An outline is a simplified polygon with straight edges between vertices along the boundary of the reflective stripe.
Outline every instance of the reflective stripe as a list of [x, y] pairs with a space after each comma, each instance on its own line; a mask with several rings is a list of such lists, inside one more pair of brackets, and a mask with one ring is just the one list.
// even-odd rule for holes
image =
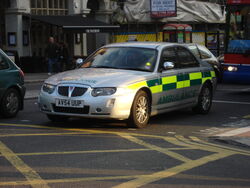
[[216, 77], [215, 71], [211, 71], [211, 75], [212, 77]]
[[140, 88], [144, 86], [148, 86], [146, 81], [141, 81], [143, 82], [139, 82], [128, 86], [128, 88], [133, 90], [136, 89]]
[[189, 74], [190, 80], [192, 80], [201, 79], [202, 77], [202, 73], [200, 72], [196, 72], [198, 73], [191, 73]]
[[180, 75], [164, 77], [160, 79], [156, 79], [145, 81], [144, 81], [130, 85], [127, 87], [130, 89], [137, 89], [145, 86], [150, 88], [150, 89], [153, 94], [157, 93], [161, 93], [161, 92], [175, 89], [179, 89], [193, 86], [200, 85], [206, 81], [211, 79], [216, 76], [214, 71], [208, 71], [206, 72], [198, 72], [186, 74], [180, 74]]
[[167, 77], [163, 77], [162, 80], [162, 84], [176, 83], [177, 81], [177, 77], [175, 76], [171, 76]]
[[159, 93], [163, 91], [163, 86], [161, 85], [156, 85], [158, 86], [154, 86], [150, 87], [151, 92], [154, 94], [155, 93]]

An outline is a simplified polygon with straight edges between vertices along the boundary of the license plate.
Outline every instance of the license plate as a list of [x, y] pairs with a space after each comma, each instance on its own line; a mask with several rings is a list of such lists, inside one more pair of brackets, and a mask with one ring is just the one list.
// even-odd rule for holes
[[56, 99], [56, 106], [61, 107], [67, 107], [82, 108], [84, 105], [84, 101], [82, 100], [78, 100], [62, 99]]

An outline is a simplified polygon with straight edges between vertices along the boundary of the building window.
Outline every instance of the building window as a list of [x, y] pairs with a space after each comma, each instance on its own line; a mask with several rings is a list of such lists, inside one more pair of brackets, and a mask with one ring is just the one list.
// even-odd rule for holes
[[68, 13], [68, 0], [30, 0], [31, 2], [31, 13], [35, 15], [67, 15]]

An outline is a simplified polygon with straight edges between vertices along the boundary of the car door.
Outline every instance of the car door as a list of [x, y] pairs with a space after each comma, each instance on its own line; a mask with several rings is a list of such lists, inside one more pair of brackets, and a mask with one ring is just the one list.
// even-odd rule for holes
[[[180, 99], [182, 95], [183, 83], [181, 82], [178, 83], [178, 78], [182, 73], [179, 67], [178, 63], [178, 59], [176, 55], [176, 47], [174, 46], [172, 47], [166, 47], [166, 48], [162, 50], [160, 62], [159, 67], [160, 76], [162, 88], [162, 92], [158, 94], [157, 103], [157, 107], [159, 111], [164, 110], [178, 106], [180, 103]], [[174, 68], [169, 70], [164, 70], [163, 66], [164, 62], [170, 62], [174, 63]]]
[[8, 61], [8, 60], [2, 53], [0, 49], [0, 97], [2, 96], [7, 86], [8, 83], [9, 85], [10, 79], [8, 75], [9, 66]]
[[202, 74], [199, 62], [191, 52], [191, 51], [184, 47], [180, 46], [178, 46], [176, 51], [178, 59], [180, 74], [179, 72], [178, 82], [181, 83], [182, 87], [182, 95], [180, 99], [182, 105], [187, 105], [190, 103], [194, 103], [196, 99], [199, 92], [199, 90], [202, 84]]

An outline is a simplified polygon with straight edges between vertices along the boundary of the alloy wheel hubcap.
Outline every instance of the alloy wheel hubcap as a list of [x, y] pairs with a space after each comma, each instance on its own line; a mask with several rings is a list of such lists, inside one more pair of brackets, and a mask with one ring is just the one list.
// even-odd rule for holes
[[7, 96], [6, 101], [6, 108], [8, 112], [13, 114], [14, 113], [18, 110], [18, 98], [15, 93], [12, 92]]
[[208, 110], [210, 106], [211, 102], [211, 96], [209, 88], [205, 88], [202, 98], [202, 107], [204, 110]]
[[139, 123], [143, 123], [147, 120], [148, 116], [148, 102], [145, 96], [141, 96], [138, 100], [136, 108], [136, 118]]

